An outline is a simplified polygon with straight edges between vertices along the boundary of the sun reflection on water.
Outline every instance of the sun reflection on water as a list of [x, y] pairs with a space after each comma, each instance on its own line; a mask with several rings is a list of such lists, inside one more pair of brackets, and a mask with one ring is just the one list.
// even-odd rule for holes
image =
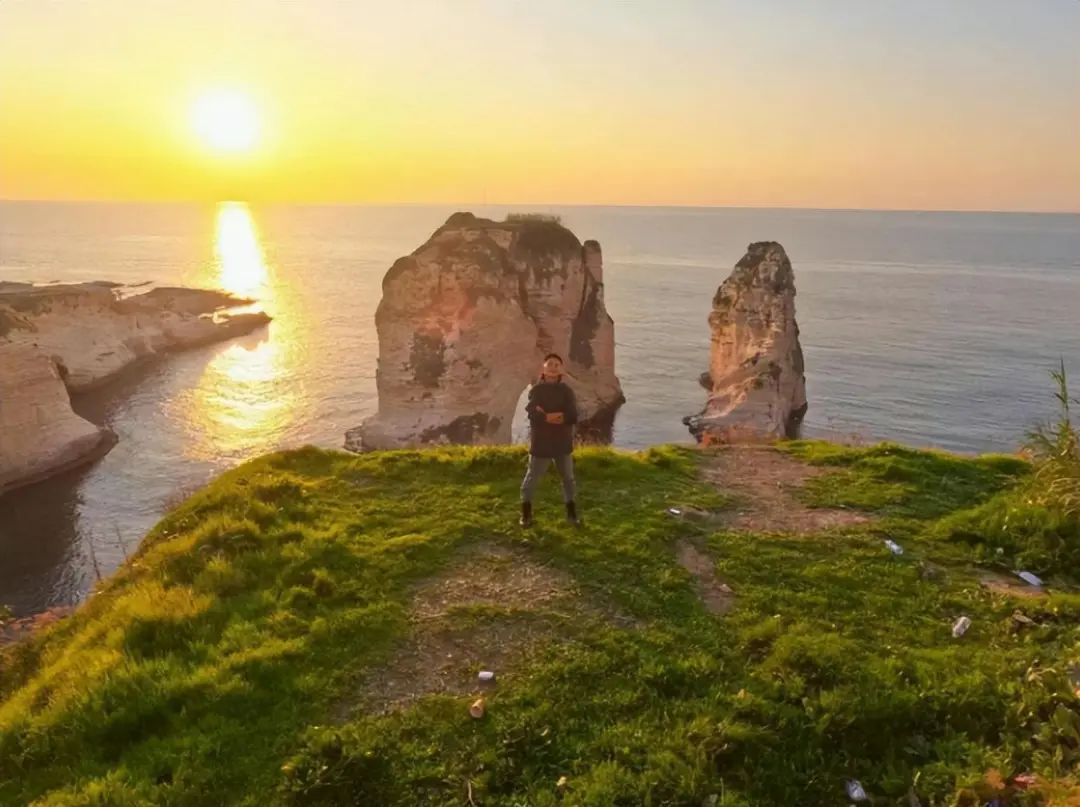
[[219, 274], [216, 285], [227, 291], [240, 296], [254, 296], [267, 290], [269, 275], [255, 222], [247, 205], [239, 202], [227, 202], [219, 205], [217, 212], [214, 250]]
[[267, 328], [225, 344], [208, 364], [198, 382], [181, 404], [195, 438], [188, 445], [189, 456], [218, 462], [245, 458], [279, 448], [285, 439], [299, 404], [295, 388], [288, 382], [298, 363], [298, 341], [294, 338], [299, 308], [287, 285], [279, 282], [272, 266], [267, 263], [261, 237], [250, 208], [244, 203], [231, 202], [218, 205], [215, 219], [213, 257], [197, 278], [197, 285], [218, 288], [255, 300], [255, 307], [266, 310], [274, 319]]

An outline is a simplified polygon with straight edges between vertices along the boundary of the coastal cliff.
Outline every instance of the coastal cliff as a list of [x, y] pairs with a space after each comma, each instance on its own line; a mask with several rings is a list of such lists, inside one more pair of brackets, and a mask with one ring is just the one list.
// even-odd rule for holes
[[27, 484], [87, 462], [108, 451], [115, 442], [115, 437], [108, 431], [92, 424], [72, 412], [69, 396], [56, 364], [45, 354], [30, 346], [0, 342], [0, 473], [0, 494], [21, 484]]
[[17, 283], [0, 283], [0, 341], [33, 346], [55, 360], [69, 390], [75, 393], [101, 383], [138, 360], [158, 354], [202, 345], [245, 334], [271, 321], [263, 312], [232, 314], [228, 310], [254, 302], [214, 290], [159, 287], [145, 293], [125, 296], [116, 284], [99, 282], [40, 286]]
[[580, 417], [578, 432], [584, 440], [609, 441], [615, 414], [625, 399], [615, 372], [614, 324], [604, 305], [601, 247], [595, 241], [582, 242], [558, 221], [541, 217], [521, 217], [499, 222], [457, 212], [412, 254], [396, 261], [386, 274], [375, 320], [379, 339], [378, 413], [346, 435], [346, 448], [358, 451], [446, 443], [485, 444], [510, 442], [511, 426], [521, 393], [535, 377], [544, 354], [554, 352], [565, 358], [565, 380], [576, 393]]
[[162, 287], [144, 293], [124, 296], [122, 287], [104, 282], [41, 286], [0, 281], [0, 493], [90, 461], [107, 452], [116, 441], [112, 433], [93, 425], [72, 412], [69, 393], [85, 390], [105, 382], [142, 359], [239, 336], [266, 324], [270, 318], [262, 312], [231, 314], [229, 310], [252, 302], [219, 291]]

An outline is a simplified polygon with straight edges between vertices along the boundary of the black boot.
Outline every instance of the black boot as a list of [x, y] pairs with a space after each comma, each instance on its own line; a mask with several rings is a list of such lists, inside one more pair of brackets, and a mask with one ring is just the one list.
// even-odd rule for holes
[[529, 502], [522, 502], [521, 507], [521, 515], [519, 521], [520, 526], [525, 527], [531, 527], [533, 522], [532, 513], [532, 504]]
[[574, 526], [581, 526], [582, 522], [578, 515], [575, 502], [571, 501], [566, 503], [566, 509], [567, 521]]

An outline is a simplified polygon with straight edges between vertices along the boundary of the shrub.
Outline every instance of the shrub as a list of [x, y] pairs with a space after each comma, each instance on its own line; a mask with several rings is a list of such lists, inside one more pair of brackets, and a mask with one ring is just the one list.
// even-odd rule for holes
[[560, 225], [561, 223], [561, 216], [553, 214], [548, 214], [536, 212], [530, 213], [509, 213], [506, 217], [506, 221], [512, 223], [533, 222], [537, 222]]
[[1034, 472], [1028, 480], [1017, 488], [1005, 491], [977, 507], [946, 516], [931, 530], [939, 537], [966, 542], [1012, 557], [1018, 565], [1040, 572], [1060, 572], [1073, 575], [1080, 566], [1080, 442], [1076, 426], [1071, 421], [1070, 405], [1079, 401], [1069, 396], [1066, 373], [1062, 362], [1060, 370], [1051, 373], [1058, 387], [1055, 395], [1061, 407], [1056, 422], [1039, 425], [1029, 433], [1027, 447], [1032, 457]]
[[1074, 403], [1080, 405], [1080, 399], [1070, 398], [1066, 372], [1062, 359], [1060, 369], [1051, 373], [1057, 385], [1055, 396], [1059, 403], [1060, 411], [1056, 422], [1049, 424], [1041, 424], [1029, 433], [1028, 445], [1036, 464], [1034, 493], [1039, 502], [1049, 508], [1058, 510], [1068, 516], [1080, 516], [1080, 435], [1071, 420], [1070, 404]]

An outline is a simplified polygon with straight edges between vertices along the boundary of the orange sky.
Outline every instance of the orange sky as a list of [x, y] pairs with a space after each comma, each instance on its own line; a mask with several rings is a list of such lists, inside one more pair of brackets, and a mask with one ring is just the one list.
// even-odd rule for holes
[[[1031, 5], [1002, 1], [712, 0], [597, 2], [491, 0], [368, 2], [244, 0], [53, 0], [0, 2], [0, 197], [12, 199], [242, 199], [308, 202], [437, 202], [655, 204], [1080, 211], [1080, 2], [1047, 0]], [[248, 153], [217, 154], [192, 131], [191, 107], [201, 92], [224, 87], [248, 94], [259, 111], [261, 138]]]

